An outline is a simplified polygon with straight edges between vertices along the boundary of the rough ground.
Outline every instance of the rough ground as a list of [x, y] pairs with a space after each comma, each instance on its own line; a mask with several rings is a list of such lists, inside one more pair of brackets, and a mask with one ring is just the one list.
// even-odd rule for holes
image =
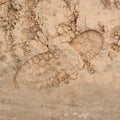
[[119, 120], [120, 118], [120, 0], [0, 0], [0, 120]]

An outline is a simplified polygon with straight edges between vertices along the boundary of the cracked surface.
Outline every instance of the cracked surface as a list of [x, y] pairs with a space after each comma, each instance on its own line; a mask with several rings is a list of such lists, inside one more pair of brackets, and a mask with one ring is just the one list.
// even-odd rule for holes
[[44, 0], [1, 0], [0, 3], [0, 120], [53, 120], [97, 120], [101, 119], [110, 120], [119, 120], [120, 116], [120, 97], [119, 95], [120, 83], [120, 24], [119, 20], [120, 16], [120, 0]]

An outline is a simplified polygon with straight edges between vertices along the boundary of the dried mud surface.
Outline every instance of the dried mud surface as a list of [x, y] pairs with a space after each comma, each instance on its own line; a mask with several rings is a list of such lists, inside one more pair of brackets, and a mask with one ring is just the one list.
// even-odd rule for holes
[[120, 0], [0, 0], [0, 120], [74, 120], [120, 120]]

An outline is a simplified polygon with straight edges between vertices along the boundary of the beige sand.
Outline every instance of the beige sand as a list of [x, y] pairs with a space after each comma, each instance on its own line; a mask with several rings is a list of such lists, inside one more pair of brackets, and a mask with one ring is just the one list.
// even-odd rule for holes
[[119, 120], [120, 118], [120, 0], [0, 0], [0, 120]]

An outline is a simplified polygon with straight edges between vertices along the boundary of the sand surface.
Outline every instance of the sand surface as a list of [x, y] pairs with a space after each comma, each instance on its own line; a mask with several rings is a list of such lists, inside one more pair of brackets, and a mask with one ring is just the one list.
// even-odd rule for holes
[[120, 120], [120, 0], [0, 0], [0, 120]]

